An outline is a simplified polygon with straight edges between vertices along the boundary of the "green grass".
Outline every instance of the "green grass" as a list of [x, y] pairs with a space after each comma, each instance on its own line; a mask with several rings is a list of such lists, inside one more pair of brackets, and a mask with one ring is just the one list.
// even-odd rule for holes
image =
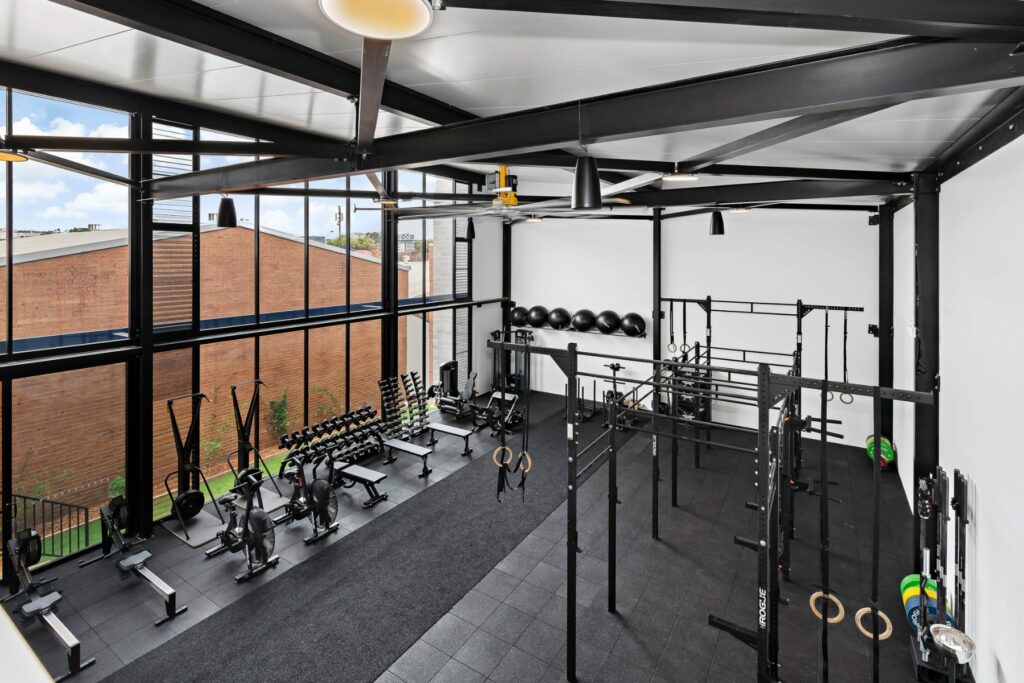
[[[52, 535], [43, 537], [44, 563], [62, 556], [61, 552], [62, 546], [66, 555], [99, 543], [101, 539], [101, 522], [98, 517], [87, 524]], [[213, 477], [208, 480], [214, 499], [228, 492], [234, 485], [233, 474], [229, 471]], [[169, 498], [165, 494], [153, 498], [153, 519], [158, 521], [172, 515]], [[281, 462], [287, 454], [287, 451], [282, 451], [264, 459], [270, 471], [275, 475]]]

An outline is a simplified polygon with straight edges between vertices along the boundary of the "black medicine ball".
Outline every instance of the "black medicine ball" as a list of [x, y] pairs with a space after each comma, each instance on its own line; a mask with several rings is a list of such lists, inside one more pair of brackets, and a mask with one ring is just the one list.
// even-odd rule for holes
[[579, 332], [587, 332], [593, 328], [595, 324], [595, 315], [590, 309], [581, 309], [575, 313], [571, 321], [572, 327]]
[[530, 326], [537, 328], [545, 326], [548, 320], [548, 310], [542, 306], [533, 306], [528, 313], [528, 321]]
[[639, 314], [631, 312], [626, 314], [621, 321], [621, 329], [624, 334], [631, 337], [638, 337], [644, 334], [646, 329], [645, 320]]
[[599, 331], [604, 334], [611, 334], [615, 332], [620, 328], [621, 320], [616, 312], [609, 310], [605, 310], [598, 315], [596, 321], [596, 325]]
[[526, 326], [528, 319], [528, 313], [526, 307], [516, 307], [511, 310], [510, 318], [511, 324], [517, 326]]
[[570, 313], [564, 308], [559, 307], [551, 310], [548, 316], [548, 323], [553, 329], [560, 330], [567, 328], [570, 325], [571, 317]]

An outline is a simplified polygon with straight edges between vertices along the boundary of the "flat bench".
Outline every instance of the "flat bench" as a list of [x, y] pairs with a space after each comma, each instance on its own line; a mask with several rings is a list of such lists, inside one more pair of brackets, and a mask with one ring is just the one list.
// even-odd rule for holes
[[428, 457], [432, 451], [428, 448], [397, 439], [393, 438], [383, 442], [383, 446], [388, 449], [388, 456], [384, 461], [385, 464], [393, 463], [396, 459], [394, 453], [396, 451], [412, 455], [421, 458], [423, 465], [422, 470], [418, 477], [423, 478], [427, 477], [432, 471], [427, 465], [427, 461]]
[[432, 422], [425, 425], [430, 432], [430, 438], [429, 445], [434, 446], [437, 442], [435, 432], [439, 432], [463, 438], [464, 442], [464, 450], [461, 455], [464, 457], [470, 457], [472, 453], [469, 443], [469, 438], [475, 431], [454, 426], [439, 422]]
[[336, 462], [336, 472], [344, 478], [356, 483], [363, 485], [369, 498], [363, 503], [363, 508], [369, 508], [388, 498], [388, 494], [378, 492], [377, 485], [387, 477], [387, 475], [358, 465]]

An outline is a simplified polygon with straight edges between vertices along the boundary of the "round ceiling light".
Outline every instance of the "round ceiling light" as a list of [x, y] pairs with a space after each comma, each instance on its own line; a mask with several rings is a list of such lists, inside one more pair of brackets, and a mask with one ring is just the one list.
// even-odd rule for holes
[[23, 162], [28, 160], [27, 156], [12, 150], [0, 150], [0, 162]]
[[321, 10], [332, 22], [349, 31], [367, 38], [382, 40], [398, 40], [414, 37], [430, 27], [433, 17], [433, 9], [429, 0], [318, 0]]

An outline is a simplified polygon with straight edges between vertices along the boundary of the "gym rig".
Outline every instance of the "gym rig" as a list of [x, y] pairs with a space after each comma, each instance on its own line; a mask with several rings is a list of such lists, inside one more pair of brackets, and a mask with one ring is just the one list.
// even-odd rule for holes
[[[936, 394], [802, 377], [794, 372], [776, 373], [768, 363], [758, 363], [755, 369], [710, 365], [705, 357], [701, 363], [657, 360], [582, 352], [572, 343], [565, 350], [493, 340], [488, 345], [497, 351], [549, 356], [564, 373], [571, 388], [583, 377], [609, 381], [614, 377], [579, 370], [580, 358], [654, 366], [651, 379], [627, 381], [651, 387], [643, 398], [650, 400], [650, 410], [610, 402], [611, 426], [589, 444], [580, 447], [578, 397], [577, 392], [567, 392], [567, 615], [567, 679], [576, 680], [576, 617], [578, 530], [577, 492], [580, 483], [599, 466], [608, 462], [608, 612], [616, 612], [616, 570], [617, 458], [620, 415], [632, 415], [641, 421], [624, 429], [651, 435], [652, 497], [652, 537], [658, 539], [660, 467], [658, 449], [658, 437], [727, 449], [753, 455], [757, 498], [746, 505], [757, 512], [757, 539], [734, 538], [737, 544], [757, 552], [757, 623], [751, 628], [709, 615], [707, 623], [733, 636], [757, 651], [757, 679], [759, 683], [779, 682], [779, 606], [789, 602], [780, 595], [780, 581], [786, 581], [786, 543], [791, 527], [791, 510], [786, 509], [788, 467], [792, 468], [802, 431], [820, 434], [822, 449], [822, 509], [820, 550], [822, 587], [820, 658], [827, 681], [828, 653], [828, 627], [838, 619], [830, 614], [830, 604], [839, 604], [828, 584], [828, 497], [827, 493], [828, 425], [836, 423], [828, 415], [829, 393], [870, 397], [874, 406], [873, 511], [872, 541], [873, 559], [870, 604], [857, 612], [856, 621], [859, 632], [872, 639], [873, 681], [879, 681], [879, 643], [892, 629], [880, 630], [881, 623], [890, 621], [878, 607], [882, 449], [881, 400], [934, 404]], [[718, 400], [718, 389], [740, 390], [734, 375], [743, 379], [757, 409], [757, 429], [752, 429], [679, 414], [662, 406], [696, 396], [689, 387], [680, 391], [677, 377], [692, 374], [707, 387], [707, 400]], [[753, 443], [747, 447], [677, 433], [677, 426], [726, 430], [747, 435]], [[817, 417], [798, 417], [800, 390], [817, 390], [821, 397], [821, 414]], [[861, 622], [870, 615], [869, 630]], [[593, 456], [583, 465], [580, 458]]]

